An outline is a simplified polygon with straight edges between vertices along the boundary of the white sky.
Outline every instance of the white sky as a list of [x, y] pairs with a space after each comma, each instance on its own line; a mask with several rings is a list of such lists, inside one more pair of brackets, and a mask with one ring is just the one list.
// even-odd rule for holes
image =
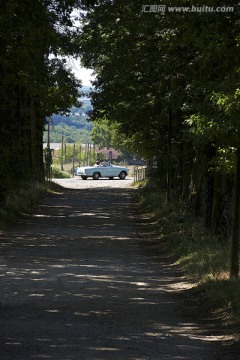
[[[89, 86], [93, 85], [89, 81], [94, 80], [94, 76], [90, 75], [92, 74], [92, 70], [81, 67], [80, 63], [80, 59], [77, 60], [71, 57], [68, 57], [68, 64], [75, 76], [82, 81], [82, 85]], [[74, 27], [75, 26], [81, 27], [80, 17], [82, 10], [79, 9], [75, 9], [72, 13], [72, 19], [74, 23]]]
[[80, 66], [80, 60], [71, 59], [70, 64], [69, 64], [75, 76], [82, 81], [82, 85], [89, 86], [93, 85], [89, 82], [92, 80], [94, 80], [94, 76], [90, 74], [92, 74], [92, 70], [84, 68]]

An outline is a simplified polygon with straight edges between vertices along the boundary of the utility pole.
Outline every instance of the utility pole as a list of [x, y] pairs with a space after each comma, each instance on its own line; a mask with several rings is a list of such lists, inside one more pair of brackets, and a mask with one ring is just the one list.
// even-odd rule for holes
[[64, 136], [62, 132], [62, 136], [61, 151], [61, 170], [63, 171], [64, 170], [63, 165], [64, 150]]
[[50, 124], [51, 120], [49, 116], [48, 121], [47, 136], [47, 148], [50, 149]]
[[51, 179], [51, 169], [52, 159], [52, 155], [50, 147], [50, 127], [51, 119], [49, 116], [48, 120], [47, 135], [47, 148], [45, 150], [45, 154], [46, 172], [46, 176], [48, 181], [52, 180]]

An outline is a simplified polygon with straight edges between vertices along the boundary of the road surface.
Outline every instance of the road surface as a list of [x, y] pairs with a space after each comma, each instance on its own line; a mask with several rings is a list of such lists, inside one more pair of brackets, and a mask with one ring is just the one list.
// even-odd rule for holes
[[200, 321], [194, 312], [194, 305], [185, 304], [185, 292], [191, 285], [165, 252], [164, 247], [156, 237], [153, 226], [147, 217], [140, 215], [134, 200], [136, 190], [131, 185], [132, 180], [83, 180], [77, 178], [55, 181], [65, 187], [55, 193], [44, 197], [36, 207], [20, 218], [16, 224], [0, 234], [0, 292], [0, 360], [11, 360], [51, 359], [56, 360], [149, 360], [229, 360], [238, 358], [227, 345], [232, 341], [220, 331], [210, 322]]

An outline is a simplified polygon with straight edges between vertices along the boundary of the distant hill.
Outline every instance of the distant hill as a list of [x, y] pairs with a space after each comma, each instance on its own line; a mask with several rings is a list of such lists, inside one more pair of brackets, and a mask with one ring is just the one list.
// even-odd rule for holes
[[[88, 96], [88, 92], [90, 91], [90, 87], [84, 86], [81, 88], [81, 92], [87, 93], [79, 99], [82, 103], [82, 108], [72, 107], [70, 113], [67, 115], [54, 114], [51, 116], [52, 122], [50, 129], [50, 141], [55, 143], [62, 142], [62, 134], [64, 137], [64, 141], [68, 143], [76, 143], [74, 142], [89, 143], [90, 141], [90, 133], [93, 127], [93, 123], [88, 121], [89, 117], [89, 113], [91, 110], [91, 104], [90, 99]], [[44, 142], [47, 142], [47, 130], [44, 133]]]

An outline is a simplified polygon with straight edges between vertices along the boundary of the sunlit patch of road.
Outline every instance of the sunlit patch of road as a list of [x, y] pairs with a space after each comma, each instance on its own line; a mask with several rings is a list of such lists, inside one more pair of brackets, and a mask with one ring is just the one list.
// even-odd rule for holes
[[54, 182], [66, 188], [79, 189], [100, 188], [128, 188], [132, 186], [133, 182], [133, 178], [129, 177], [123, 180], [116, 178], [112, 180], [106, 179], [108, 178], [104, 178], [97, 180], [93, 180], [92, 178], [86, 179], [88, 180], [83, 180], [79, 177], [73, 177], [75, 178], [67, 179], [53, 179]]

